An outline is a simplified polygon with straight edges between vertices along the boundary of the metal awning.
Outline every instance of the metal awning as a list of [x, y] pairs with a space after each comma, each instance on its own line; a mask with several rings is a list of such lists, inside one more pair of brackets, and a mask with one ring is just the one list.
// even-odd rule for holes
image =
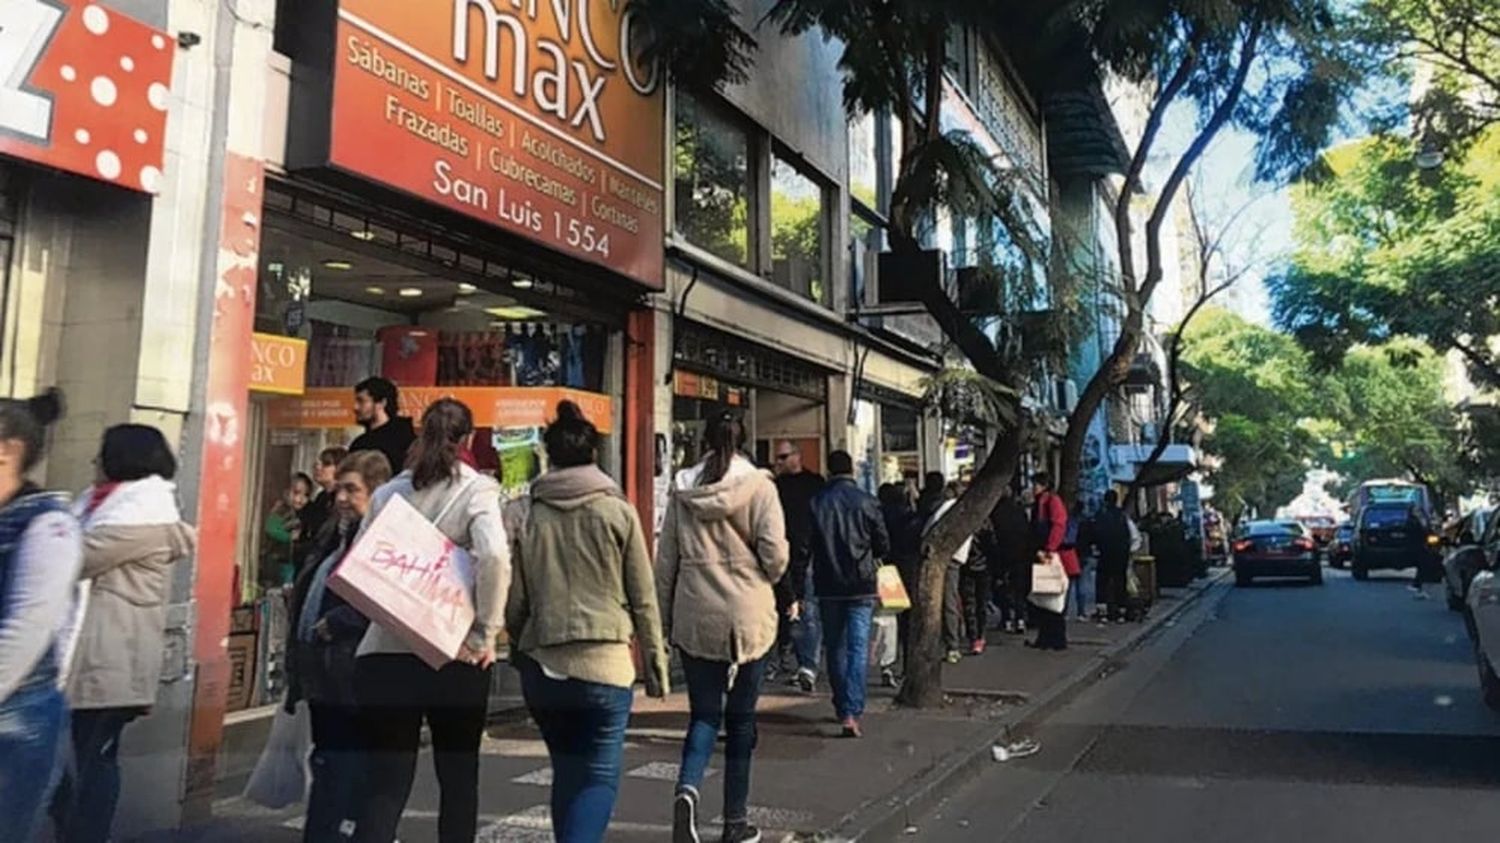
[[1080, 89], [1047, 94], [1042, 101], [1047, 132], [1049, 165], [1053, 175], [1098, 178], [1122, 174], [1128, 169], [1130, 154], [1111, 108], [1099, 85], [1095, 83]]
[[[1180, 481], [1198, 469], [1198, 455], [1192, 446], [1184, 444], [1169, 444], [1159, 459], [1146, 468], [1145, 464], [1154, 450], [1155, 444], [1116, 445], [1111, 448], [1111, 480], [1123, 484], [1136, 484], [1147, 488]], [[1144, 467], [1145, 474], [1141, 475]]]

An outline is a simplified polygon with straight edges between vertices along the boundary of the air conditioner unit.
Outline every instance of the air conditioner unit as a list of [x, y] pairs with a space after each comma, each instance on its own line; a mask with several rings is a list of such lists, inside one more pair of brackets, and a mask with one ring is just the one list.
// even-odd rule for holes
[[898, 254], [890, 252], [880, 253], [878, 265], [878, 302], [883, 305], [915, 303], [922, 301], [922, 290], [942, 286], [944, 275], [944, 253], [939, 250], [924, 250], [919, 252]]
[[1000, 277], [993, 269], [977, 267], [961, 267], [955, 271], [958, 303], [961, 310], [970, 314], [988, 314], [998, 312], [1002, 298]]
[[1077, 408], [1079, 397], [1077, 384], [1074, 380], [1067, 378], [1058, 378], [1055, 382], [1056, 395], [1055, 400], [1057, 406], [1062, 412], [1071, 413]]

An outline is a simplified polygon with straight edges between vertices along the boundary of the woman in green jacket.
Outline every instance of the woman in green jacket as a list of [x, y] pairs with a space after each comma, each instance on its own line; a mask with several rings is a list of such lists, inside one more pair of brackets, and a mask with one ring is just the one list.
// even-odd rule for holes
[[599, 433], [573, 402], [563, 401], [544, 438], [551, 469], [532, 484], [530, 515], [514, 545], [513, 578], [507, 601], [506, 621], [527, 704], [548, 748], [554, 775], [551, 810], [555, 839], [572, 843], [594, 843], [604, 839], [617, 795], [636, 670], [629, 644], [636, 637], [645, 663], [647, 693], [660, 699], [668, 690], [668, 665], [651, 561], [638, 515], [612, 478], [596, 467]]

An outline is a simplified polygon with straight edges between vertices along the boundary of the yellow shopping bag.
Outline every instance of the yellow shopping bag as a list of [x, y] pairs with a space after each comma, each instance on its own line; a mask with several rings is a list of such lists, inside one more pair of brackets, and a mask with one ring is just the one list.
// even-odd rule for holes
[[912, 605], [910, 598], [905, 588], [898, 570], [894, 565], [883, 565], [877, 569], [877, 586], [880, 608], [886, 612], [902, 612], [910, 609]]

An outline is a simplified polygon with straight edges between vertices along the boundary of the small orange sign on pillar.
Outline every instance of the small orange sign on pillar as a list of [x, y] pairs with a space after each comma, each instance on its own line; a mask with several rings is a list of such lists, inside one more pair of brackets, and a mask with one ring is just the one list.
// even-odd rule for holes
[[252, 337], [251, 350], [252, 354], [250, 386], [251, 391], [283, 395], [302, 395], [305, 391], [305, 378], [307, 358], [307, 342], [301, 339], [268, 334], [254, 333]]

